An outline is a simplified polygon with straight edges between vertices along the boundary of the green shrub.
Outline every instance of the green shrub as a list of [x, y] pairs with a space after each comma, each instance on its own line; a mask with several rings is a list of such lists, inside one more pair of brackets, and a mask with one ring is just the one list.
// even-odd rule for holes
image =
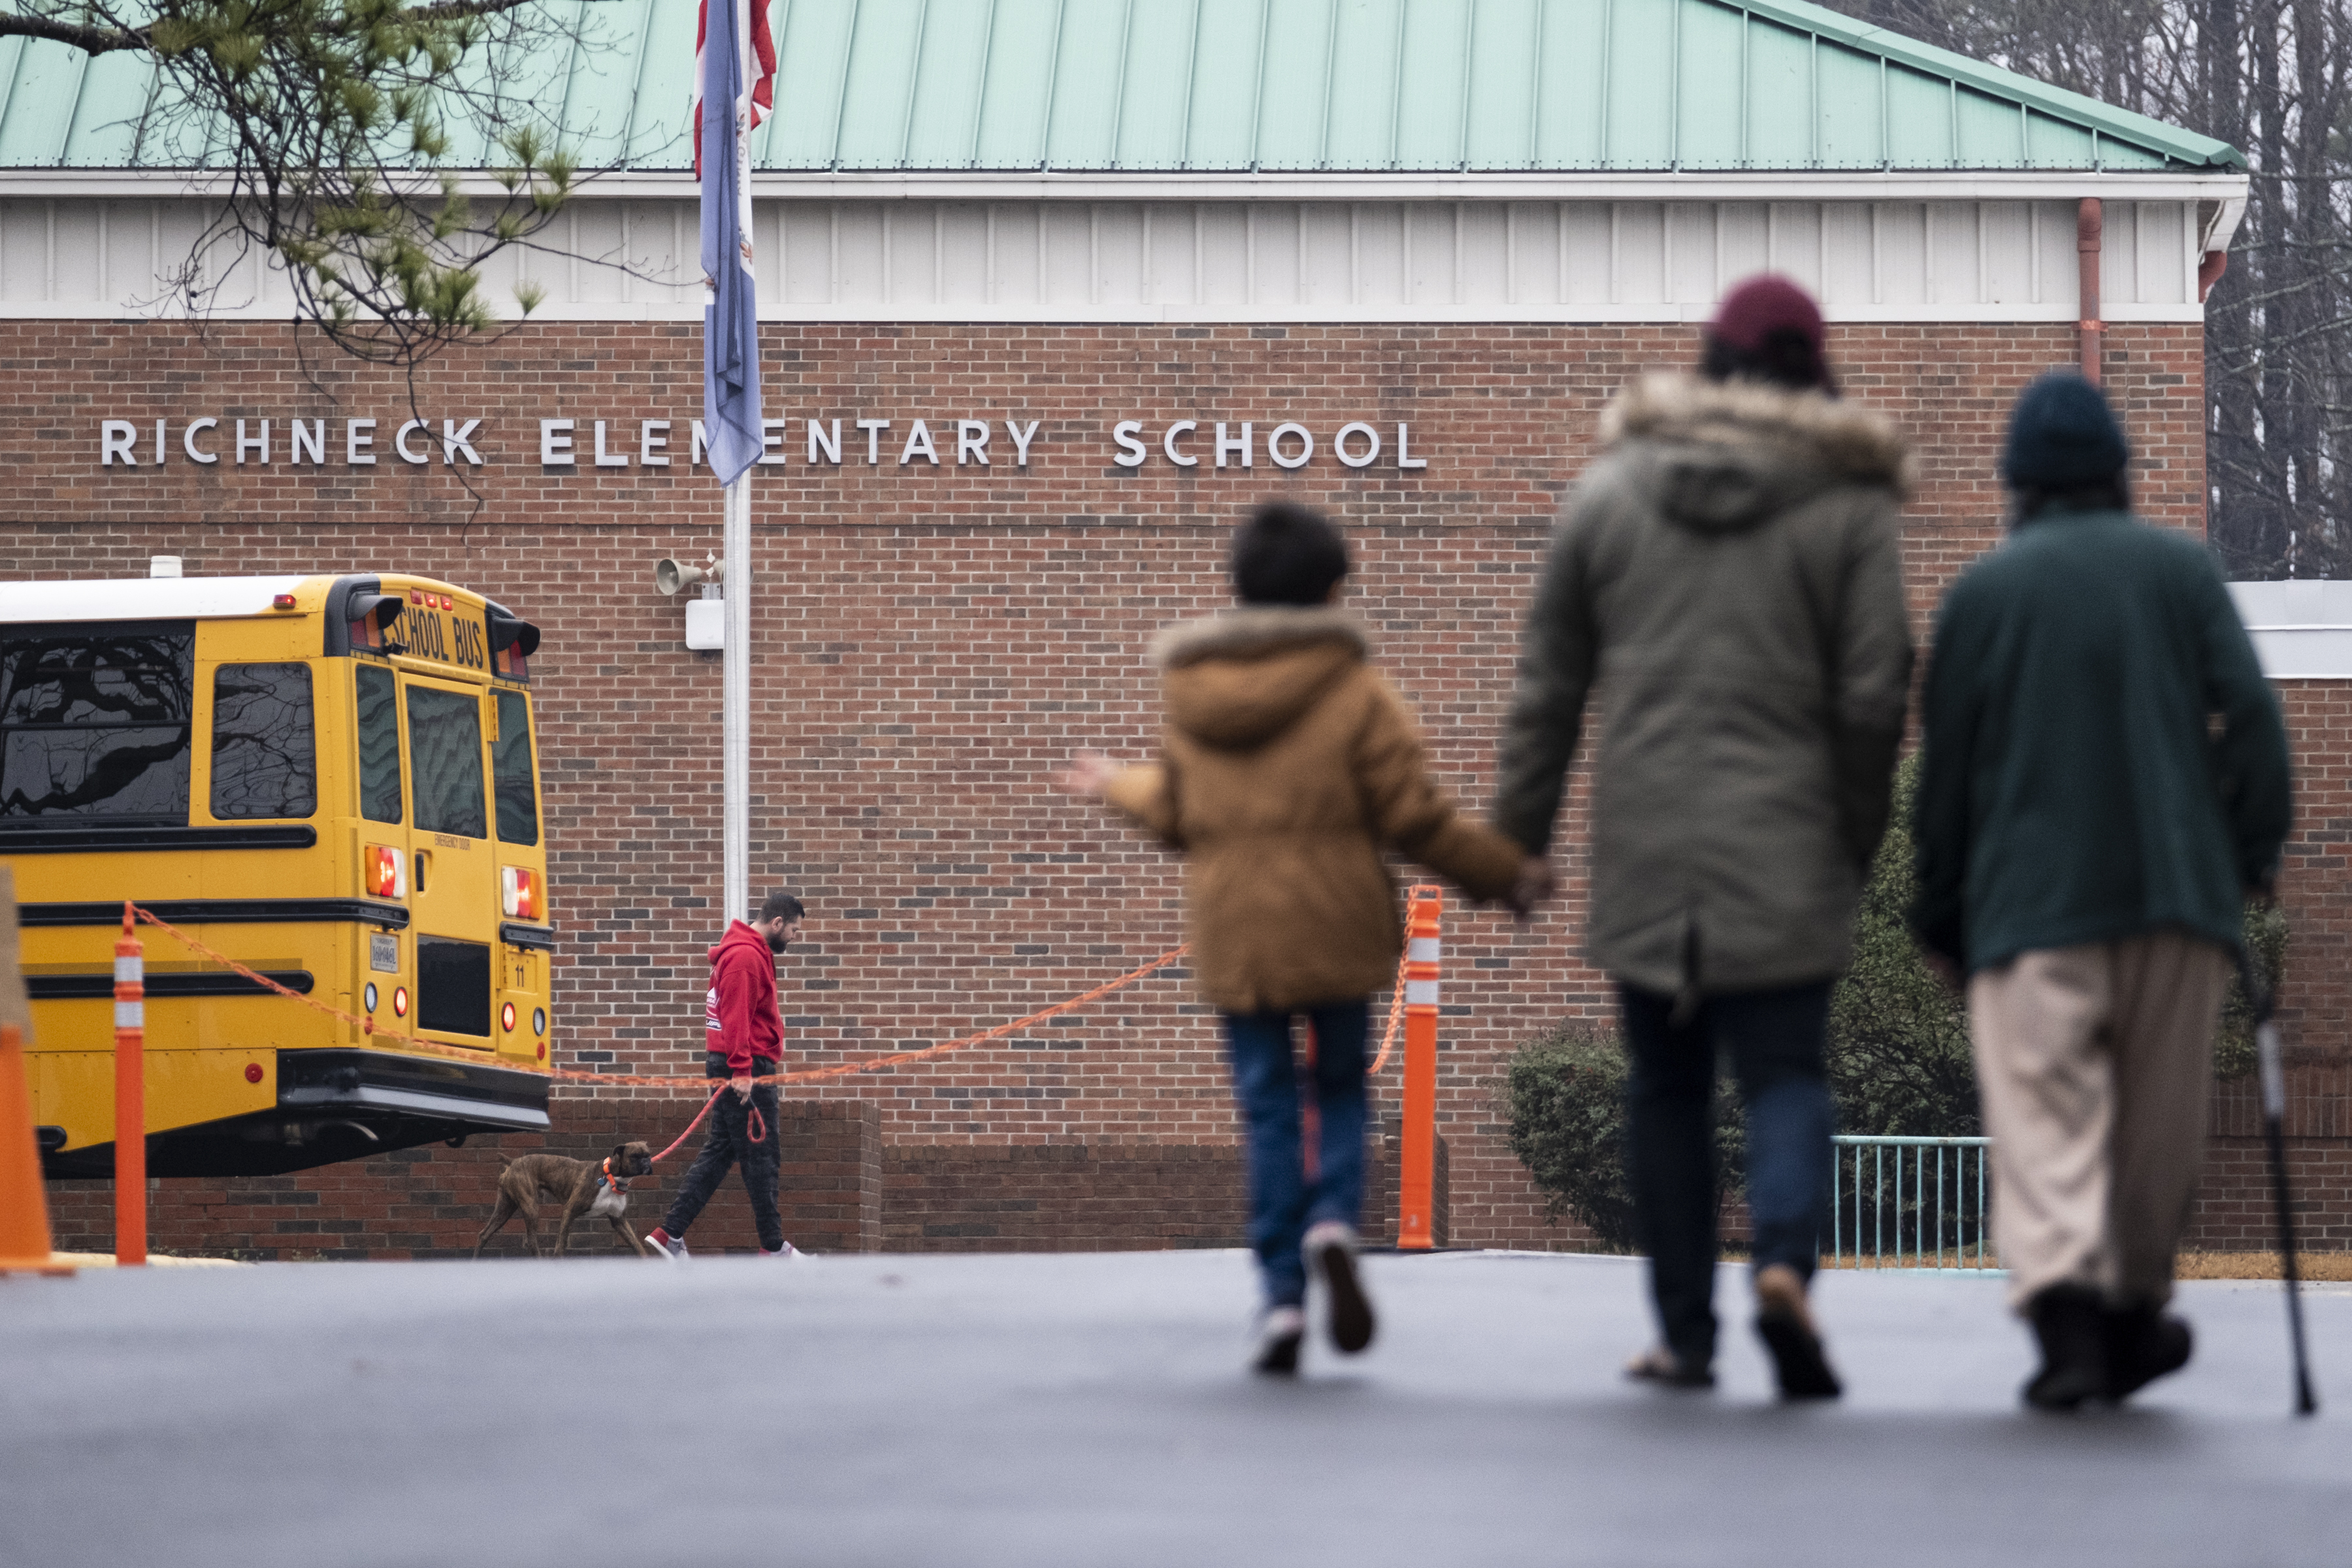
[[[2214, 1049], [2214, 1076], [2224, 1082], [2254, 1072], [2258, 1064], [2251, 1005], [2234, 972], [2228, 986]], [[2284, 982], [2291, 933], [2284, 912], [2275, 903], [2248, 903], [2244, 917], [2244, 940], [2258, 975], [2273, 989]]]
[[[1636, 1246], [1633, 1201], [1626, 1173], [1624, 1095], [1627, 1064], [1620, 1038], [1603, 1026], [1572, 1020], [1524, 1045], [1511, 1057], [1502, 1090], [1511, 1147], [1547, 1197], [1549, 1220], [1572, 1214], [1606, 1246], [1626, 1251]], [[1744, 1141], [1736, 1090], [1719, 1079], [1715, 1104], [1718, 1194], [1738, 1185], [1744, 1161]]]
[[1853, 921], [1853, 962], [1832, 992], [1826, 1061], [1841, 1131], [1858, 1135], [1978, 1136], [1980, 1121], [1964, 1000], [1934, 976], [1907, 929], [1907, 915], [1916, 892], [1916, 856], [1910, 825], [1921, 766], [1916, 752], [1897, 768], [1889, 827], [1874, 858]]

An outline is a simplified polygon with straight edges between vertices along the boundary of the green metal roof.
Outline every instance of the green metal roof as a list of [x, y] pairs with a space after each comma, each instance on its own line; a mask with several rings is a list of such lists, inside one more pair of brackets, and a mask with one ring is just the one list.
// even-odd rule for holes
[[[754, 166], [770, 171], [1204, 173], [1901, 170], [2231, 170], [2245, 161], [2227, 145], [1927, 46], [1799, 0], [771, 0], [781, 59], [775, 115], [754, 135]], [[697, 0], [545, 0], [580, 16], [583, 43], [511, 63], [510, 100], [559, 121], [587, 168], [683, 169]], [[200, 167], [212, 162], [199, 130], [155, 101], [152, 68], [130, 54], [98, 58], [46, 40], [0, 43], [0, 168]]]

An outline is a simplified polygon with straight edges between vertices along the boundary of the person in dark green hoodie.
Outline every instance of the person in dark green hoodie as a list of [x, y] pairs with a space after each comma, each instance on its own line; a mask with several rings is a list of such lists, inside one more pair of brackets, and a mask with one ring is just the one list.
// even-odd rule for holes
[[2200, 1164], [2213, 1032], [2242, 929], [2243, 900], [2269, 894], [2291, 815], [2288, 753], [2279, 708], [2219, 572], [2196, 535], [2144, 525], [2129, 512], [2126, 441], [2101, 391], [2078, 374], [2053, 372], [2030, 385], [2014, 408], [2001, 472], [2016, 499], [2013, 531], [1956, 582], [1938, 612], [1924, 696], [1924, 763], [1916, 813], [1919, 890], [1912, 925], [1933, 963], [1967, 988], [1973, 1050], [1996, 1175], [1992, 1224], [2015, 1307], [2032, 1322], [2043, 1363], [2022, 1391], [2028, 1405], [2057, 1409], [2124, 1397], [2189, 1359], [2189, 1325], [2162, 1312]]

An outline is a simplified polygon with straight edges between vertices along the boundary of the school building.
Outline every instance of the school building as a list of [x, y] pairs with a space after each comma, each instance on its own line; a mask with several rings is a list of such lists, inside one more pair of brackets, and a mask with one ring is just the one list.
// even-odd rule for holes
[[[2244, 159], [2230, 148], [1792, 0], [787, 1], [774, 5], [778, 107], [751, 142], [770, 451], [754, 481], [752, 883], [808, 900], [811, 938], [782, 964], [789, 1067], [843, 1064], [1013, 1020], [1146, 963], [1182, 942], [1175, 861], [1048, 778], [1078, 746], [1139, 757], [1156, 743], [1151, 632], [1224, 603], [1224, 535], [1251, 501], [1287, 494], [1336, 512], [1359, 552], [1355, 601], [1458, 798], [1484, 809], [1521, 616], [1561, 495], [1591, 455], [1603, 403], [1633, 376], [1694, 363], [1698, 326], [1734, 281], [1771, 268], [1818, 292], [1845, 393], [1898, 421], [1920, 457], [1905, 543], [1919, 633], [1942, 587], [2000, 534], [1995, 458], [2010, 400], [2045, 367], [2095, 365], [2129, 426], [2143, 510], [2165, 526], [2204, 528], [2202, 309], [2245, 203]], [[490, 299], [543, 291], [527, 322], [404, 376], [342, 358], [291, 325], [286, 281], [250, 255], [208, 254], [222, 282], [202, 321], [159, 303], [210, 216], [201, 141], [152, 134], [142, 66], [15, 39], [0, 106], [0, 515], [16, 574], [142, 575], [158, 554], [195, 574], [424, 571], [492, 596], [545, 630], [533, 667], [548, 800], [557, 1066], [618, 1075], [699, 1071], [706, 958], [719, 931], [719, 660], [686, 646], [688, 602], [655, 591], [654, 563], [717, 552], [720, 499], [692, 440], [701, 405], [700, 289], [688, 149], [692, 0], [614, 0], [532, 88], [592, 173], [541, 248], [505, 251], [484, 270]], [[786, 1166], [804, 1243], [924, 1247], [1229, 1245], [1239, 1237], [1239, 1159], [1217, 1028], [1177, 967], [1010, 1038], [807, 1089]], [[1582, 838], [1563, 847], [1567, 898], [1530, 928], [1448, 901], [1440, 1094], [1453, 1244], [1570, 1245], [1507, 1148], [1494, 1088], [1510, 1050], [1564, 1016], [1611, 1011], [1603, 978], [1580, 964]], [[2284, 892], [2295, 931], [2285, 1017], [2301, 1058], [2296, 1125], [2324, 1246], [2352, 1238], [2344, 1106], [2347, 667], [2283, 680], [2303, 786]], [[281, 1177], [166, 1183], [156, 1241], [282, 1256], [402, 1255], [467, 1245], [490, 1200], [496, 1150], [480, 1140]], [[559, 1142], [672, 1136], [699, 1096], [565, 1087], [555, 1106]], [[2257, 1198], [2209, 1193], [2208, 1245], [2265, 1235]], [[100, 1193], [57, 1194], [62, 1246], [104, 1230]], [[2224, 1166], [2255, 1124], [2226, 1094]]]

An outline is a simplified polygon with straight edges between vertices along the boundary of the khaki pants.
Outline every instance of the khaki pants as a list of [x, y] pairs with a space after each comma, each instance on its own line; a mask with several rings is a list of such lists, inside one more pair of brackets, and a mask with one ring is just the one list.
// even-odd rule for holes
[[2115, 1303], [2162, 1302], [2171, 1294], [2175, 1252], [2200, 1176], [2210, 1092], [2211, 1043], [2231, 962], [2224, 948], [2168, 930], [2105, 943], [2030, 952], [1971, 977], [1968, 993], [1973, 1050], [1994, 1170], [1993, 1232], [2016, 1308], [2053, 1284], [2077, 1283], [2097, 1289]]

